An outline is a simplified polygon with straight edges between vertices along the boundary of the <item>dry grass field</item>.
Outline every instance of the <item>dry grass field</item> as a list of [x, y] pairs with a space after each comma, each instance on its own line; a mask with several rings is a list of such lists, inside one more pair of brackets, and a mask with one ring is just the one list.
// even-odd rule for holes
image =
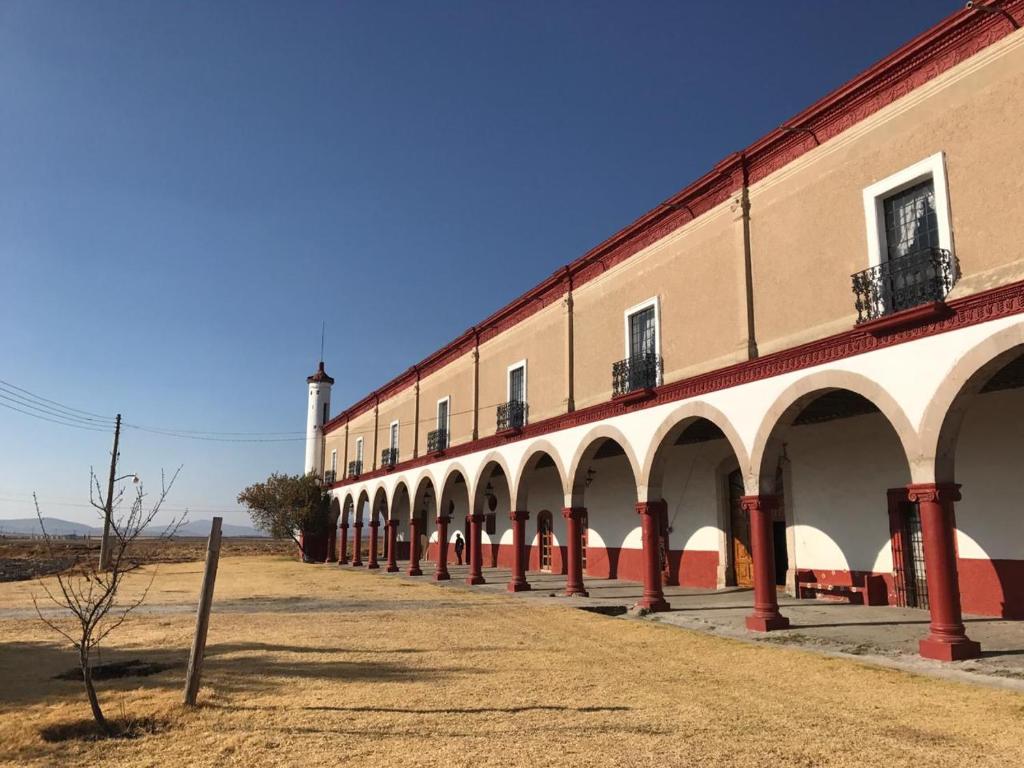
[[53, 679], [76, 661], [29, 613], [34, 582], [0, 583], [0, 764], [26, 766], [216, 766], [301, 765], [468, 766], [1020, 766], [1024, 737], [1024, 698], [1018, 694], [884, 670], [792, 649], [750, 645], [638, 620], [615, 619], [558, 606], [541, 605], [330, 566], [307, 566], [276, 555], [222, 559], [199, 709], [185, 713], [179, 704], [201, 573], [200, 563], [162, 564], [146, 612], [136, 616], [115, 636], [101, 659], [170, 663], [173, 667], [153, 676], [104, 681], [98, 685], [109, 716], [156, 719], [157, 732], [131, 740], [47, 742], [42, 731], [89, 715], [79, 683]]

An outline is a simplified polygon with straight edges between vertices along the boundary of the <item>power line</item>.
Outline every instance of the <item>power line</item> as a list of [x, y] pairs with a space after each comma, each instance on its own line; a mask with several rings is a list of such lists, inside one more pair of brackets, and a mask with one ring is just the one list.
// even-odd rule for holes
[[107, 433], [108, 429], [85, 425], [66, 421], [62, 421], [37, 414], [0, 402], [0, 406], [41, 420], [64, 426], [76, 428], [89, 431], [102, 432]]
[[83, 415], [95, 417], [109, 421], [114, 421], [111, 417], [92, 412], [70, 407], [56, 401], [47, 399], [21, 387], [0, 379], [0, 384], [29, 396], [34, 399], [67, 411], [76, 412]]

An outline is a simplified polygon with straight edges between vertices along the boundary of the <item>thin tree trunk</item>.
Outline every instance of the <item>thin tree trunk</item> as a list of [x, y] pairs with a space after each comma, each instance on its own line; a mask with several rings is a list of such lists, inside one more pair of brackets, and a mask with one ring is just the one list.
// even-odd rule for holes
[[101, 709], [98, 700], [92, 677], [91, 664], [87, 652], [81, 651], [80, 657], [83, 679], [93, 716], [96, 722], [107, 736], [112, 736], [112, 730]]

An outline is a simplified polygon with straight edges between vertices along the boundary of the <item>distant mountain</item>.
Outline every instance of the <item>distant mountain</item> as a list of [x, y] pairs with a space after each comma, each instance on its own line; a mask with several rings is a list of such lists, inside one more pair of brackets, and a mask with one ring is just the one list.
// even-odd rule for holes
[[[102, 528], [49, 517], [43, 517], [47, 533], [53, 536], [102, 536]], [[13, 535], [17, 536], [40, 535], [41, 531], [38, 519], [33, 518], [0, 519], [0, 535]], [[212, 522], [209, 518], [204, 520], [190, 520], [178, 530], [177, 537], [208, 537]], [[227, 537], [264, 537], [267, 535], [247, 525], [226, 524], [222, 524], [222, 536]], [[151, 533], [159, 534], [163, 529], [158, 523], [151, 526]]]
[[[211, 518], [201, 520], [190, 520], [178, 530], [177, 536], [196, 536], [205, 537], [209, 535], [212, 523]], [[222, 537], [267, 537], [265, 533], [247, 525], [238, 525], [222, 523]]]
[[[44, 516], [43, 520], [47, 533], [56, 536], [69, 536], [102, 535], [102, 529], [87, 525]], [[0, 534], [13, 535], [41, 535], [39, 520], [34, 517], [29, 518], [9, 519], [0, 519]]]

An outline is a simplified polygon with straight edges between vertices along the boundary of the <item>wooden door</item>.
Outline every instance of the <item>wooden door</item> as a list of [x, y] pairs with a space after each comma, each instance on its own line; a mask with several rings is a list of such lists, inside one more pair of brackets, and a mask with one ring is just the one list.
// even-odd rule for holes
[[542, 511], [538, 516], [538, 530], [540, 549], [540, 570], [550, 572], [552, 569], [552, 518], [550, 512]]
[[744, 493], [744, 486], [741, 472], [737, 469], [728, 476], [731, 543], [736, 586], [753, 587], [753, 566], [750, 539], [750, 530], [749, 517], [742, 508], [740, 500]]

